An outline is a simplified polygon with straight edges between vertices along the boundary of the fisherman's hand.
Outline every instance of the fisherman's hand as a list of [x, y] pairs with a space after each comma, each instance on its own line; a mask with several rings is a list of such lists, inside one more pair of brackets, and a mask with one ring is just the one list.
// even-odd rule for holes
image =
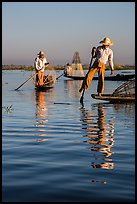
[[114, 74], [114, 70], [111, 70], [111, 74], [109, 75], [113, 75]]
[[92, 56], [92, 57], [96, 57], [96, 47], [93, 47], [91, 52]]
[[45, 67], [48, 67], [49, 63], [48, 61], [46, 64], [45, 62]]

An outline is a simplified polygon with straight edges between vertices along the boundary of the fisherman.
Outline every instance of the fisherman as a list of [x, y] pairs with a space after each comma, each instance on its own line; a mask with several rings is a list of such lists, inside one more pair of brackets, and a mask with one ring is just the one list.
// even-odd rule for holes
[[64, 70], [64, 75], [66, 76], [70, 76], [72, 69], [69, 63], [67, 63]]
[[37, 74], [36, 77], [36, 85], [42, 86], [44, 82], [43, 83], [44, 73], [45, 67], [47, 67], [49, 63], [48, 63], [46, 59], [45, 54], [43, 51], [41, 51], [37, 54], [39, 55], [35, 58], [34, 64], [35, 70]]
[[93, 47], [93, 48], [95, 52], [93, 56], [91, 56], [95, 58], [95, 60], [92, 66], [89, 70], [85, 77], [84, 78], [80, 89], [79, 90], [80, 93], [86, 89], [86, 90], [88, 89], [93, 78], [96, 72], [97, 73], [98, 71], [98, 82], [97, 91], [99, 96], [101, 96], [104, 90], [104, 76], [107, 60], [111, 69], [111, 75], [115, 74], [114, 73], [113, 53], [113, 51], [108, 47], [114, 44], [113, 43], [110, 39], [106, 37], [99, 43], [103, 45], [96, 47], [98, 48]]

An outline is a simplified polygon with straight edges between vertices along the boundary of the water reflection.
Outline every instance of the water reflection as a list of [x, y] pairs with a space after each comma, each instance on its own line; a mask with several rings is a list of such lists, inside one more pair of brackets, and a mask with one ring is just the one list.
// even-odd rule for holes
[[[111, 157], [112, 153], [113, 153], [111, 149], [114, 143], [114, 122], [113, 118], [107, 119], [106, 121], [106, 117], [104, 107], [102, 103], [94, 105], [95, 108], [97, 108], [97, 115], [95, 115], [87, 110], [83, 108], [81, 110], [82, 116], [81, 114], [81, 119], [83, 127], [82, 128], [84, 131], [85, 132], [84, 137], [87, 137], [87, 140], [83, 141], [91, 145], [88, 149], [95, 153], [93, 155], [94, 160], [91, 166], [94, 168], [112, 169], [114, 168], [114, 164]], [[100, 154], [101, 152], [101, 156]]]
[[125, 116], [128, 117], [134, 117], [135, 115], [135, 103], [133, 102], [134, 103], [130, 102], [132, 103], [117, 103], [113, 104], [114, 112], [115, 110], [116, 114], [121, 114], [121, 111], [124, 112]]
[[81, 87], [82, 80], [76, 80], [66, 79], [68, 80], [64, 80], [64, 87], [67, 94], [68, 95], [70, 96], [68, 97], [75, 99], [73, 98], [78, 99], [79, 99], [80, 96], [79, 91], [78, 92], [80, 85]]
[[[43, 118], [44, 118], [47, 112], [46, 105], [44, 99], [44, 93], [40, 91], [38, 93], [36, 90], [36, 118], [42, 119]], [[38, 121], [40, 122], [44, 121], [42, 120]]]
[[[36, 91], [36, 127], [38, 127], [38, 132], [37, 136], [46, 136], [45, 129], [46, 128], [44, 128], [46, 124], [49, 121], [46, 118], [47, 114], [47, 110], [46, 105], [44, 99], [44, 92], [40, 91]], [[46, 138], [40, 138], [42, 139], [38, 139], [35, 141], [40, 142], [47, 140]]]

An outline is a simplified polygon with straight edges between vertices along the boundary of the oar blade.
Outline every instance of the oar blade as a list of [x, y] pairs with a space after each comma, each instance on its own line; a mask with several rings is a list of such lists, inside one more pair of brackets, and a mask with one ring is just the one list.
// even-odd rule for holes
[[81, 105], [84, 106], [83, 99], [85, 97], [81, 96], [80, 101]]
[[80, 104], [81, 102], [82, 107], [84, 107], [84, 103], [83, 102], [85, 89], [84, 88], [82, 95], [80, 99]]

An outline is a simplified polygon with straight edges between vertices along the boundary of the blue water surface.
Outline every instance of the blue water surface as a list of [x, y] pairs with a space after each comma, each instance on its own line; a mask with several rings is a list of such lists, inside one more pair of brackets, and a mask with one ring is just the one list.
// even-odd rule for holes
[[[117, 103], [113, 104], [108, 102], [94, 99], [91, 97], [91, 93], [96, 93], [97, 84], [97, 80], [93, 80], [89, 89], [85, 92], [84, 99], [84, 107], [82, 107], [79, 100], [81, 95], [78, 91], [82, 82], [81, 80], [71, 80], [61, 76], [56, 82], [54, 87], [44, 92], [36, 92], [34, 88], [34, 84], [31, 79], [17, 91], [13, 90], [33, 74], [29, 71], [17, 71], [2, 71], [2, 168], [2, 201], [5, 202], [98, 202], [111, 202], [115, 201], [123, 202], [135, 200], [135, 103]], [[119, 81], [105, 81], [105, 88], [104, 93], [111, 93], [123, 82]], [[61, 75], [63, 71], [57, 71], [57, 76]]]

